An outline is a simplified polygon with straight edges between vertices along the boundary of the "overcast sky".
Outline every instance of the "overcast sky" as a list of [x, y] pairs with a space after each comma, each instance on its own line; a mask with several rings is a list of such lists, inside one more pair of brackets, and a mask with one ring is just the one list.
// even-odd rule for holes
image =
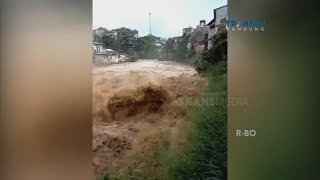
[[113, 29], [122, 27], [126, 27], [131, 29], [135, 29], [139, 31], [139, 36], [144, 36], [149, 34], [149, 11], [152, 15], [152, 34], [156, 36], [165, 37], [165, 38], [182, 35], [182, 28], [191, 26], [194, 27], [199, 24], [200, 19], [206, 20], [206, 23], [213, 19], [213, 9], [226, 5], [227, 5], [227, 0], [93, 0], [93, 28], [104, 27], [108, 29]]

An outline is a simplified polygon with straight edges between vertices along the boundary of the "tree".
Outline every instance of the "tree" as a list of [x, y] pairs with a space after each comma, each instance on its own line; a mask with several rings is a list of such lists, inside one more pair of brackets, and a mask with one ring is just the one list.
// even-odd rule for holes
[[142, 37], [137, 37], [138, 30], [132, 30], [128, 28], [123, 27], [118, 29], [110, 30], [106, 30], [104, 34], [100, 38], [94, 34], [93, 39], [99, 41], [97, 42], [102, 42], [104, 47], [124, 52], [130, 55], [131, 56], [138, 58], [148, 58], [152, 59], [155, 58], [159, 59], [161, 56], [162, 46], [156, 46], [157, 38], [156, 36], [150, 35]]
[[116, 49], [118, 48], [117, 45], [116, 39], [113, 35], [112, 32], [109, 31], [108, 30], [102, 38], [102, 42], [105, 47], [112, 49]]

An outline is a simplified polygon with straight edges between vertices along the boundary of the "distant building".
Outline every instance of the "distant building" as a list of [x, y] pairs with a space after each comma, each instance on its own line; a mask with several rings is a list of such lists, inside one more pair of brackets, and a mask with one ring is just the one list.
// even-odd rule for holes
[[210, 43], [215, 34], [219, 33], [217, 32], [221, 32], [226, 28], [225, 23], [227, 19], [227, 15], [228, 13], [227, 9], [227, 5], [226, 5], [213, 10], [213, 17], [214, 17], [207, 25], [205, 20], [200, 20], [200, 22], [196, 27], [195, 29], [191, 27], [185, 28], [183, 28], [182, 32], [182, 36], [174, 37], [168, 39], [167, 42], [170, 48], [177, 49], [178, 45], [187, 41], [187, 54], [191, 54], [195, 53], [196, 57], [198, 57], [202, 51], [208, 48], [211, 48], [211, 43]]
[[191, 50], [193, 47], [193, 49], [196, 54], [196, 56], [199, 56], [202, 51], [206, 48], [207, 36], [207, 29], [205, 23], [207, 22], [204, 20], [200, 20], [200, 22], [196, 29], [192, 30], [194, 31], [185, 37], [188, 38], [188, 42], [187, 46], [188, 50]]
[[110, 49], [106, 49], [103, 51], [107, 54], [109, 54], [113, 52], [115, 50]]
[[171, 44], [174, 50], [175, 49], [176, 50], [178, 46], [186, 37], [181, 36], [177, 36], [177, 37], [168, 38], [167, 43]]
[[192, 33], [195, 29], [191, 27], [187, 27], [189, 28], [183, 28], [183, 36], [187, 36]]
[[102, 43], [97, 42], [93, 42], [93, 50], [94, 54], [99, 54], [103, 53], [103, 48]]
[[200, 20], [200, 24], [198, 25], [196, 29], [198, 29], [205, 28], [206, 24], [206, 21], [204, 20]]
[[164, 43], [165, 45], [166, 39], [164, 38], [154, 36], [155, 38], [155, 44], [157, 47], [161, 47]]
[[[125, 53], [117, 51], [110, 49], [104, 49], [99, 53], [95, 53], [93, 56], [93, 62], [94, 64], [98, 64], [118, 63], [127, 62], [129, 60], [129, 56]], [[98, 46], [96, 47], [99, 47], [99, 43]]]
[[208, 30], [208, 48], [212, 47], [211, 46], [211, 43], [210, 43], [215, 34], [221, 32], [226, 29], [226, 27], [225, 23], [228, 17], [228, 6], [226, 5], [224, 6], [223, 6], [213, 10], [214, 18], [207, 24]]
[[218, 23], [222, 20], [226, 18], [228, 14], [228, 8], [226, 4], [225, 6], [223, 6], [213, 10], [214, 14], [214, 18], [216, 23]]

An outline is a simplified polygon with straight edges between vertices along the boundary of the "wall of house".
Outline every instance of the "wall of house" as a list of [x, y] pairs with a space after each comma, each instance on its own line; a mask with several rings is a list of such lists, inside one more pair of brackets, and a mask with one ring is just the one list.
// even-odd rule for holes
[[205, 46], [206, 45], [200, 44], [194, 44], [194, 51], [196, 55], [197, 58], [203, 50], [204, 50]]
[[95, 44], [93, 45], [94, 53], [101, 53], [103, 48], [102, 45], [97, 45]]
[[[208, 39], [212, 39], [215, 34], [225, 28], [225, 24], [221, 24], [219, 23], [220, 21], [228, 16], [228, 6], [224, 6], [224, 7], [217, 9], [213, 10], [215, 11], [215, 28], [213, 28], [207, 27], [208, 33]], [[210, 42], [209, 40], [208, 45], [209, 50], [212, 46], [211, 45], [211, 41]]]
[[188, 35], [190, 34], [195, 30], [191, 27], [187, 28], [183, 28], [183, 35], [187, 36]]
[[216, 21], [216, 22], [220, 22], [220, 20], [226, 17], [227, 17], [228, 13], [228, 6], [224, 6], [224, 7], [217, 9], [216, 10], [216, 19], [215, 17]]

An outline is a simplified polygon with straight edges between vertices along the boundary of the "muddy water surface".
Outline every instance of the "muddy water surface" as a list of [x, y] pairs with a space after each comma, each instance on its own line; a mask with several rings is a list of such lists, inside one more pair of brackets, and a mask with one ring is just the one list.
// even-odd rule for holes
[[197, 96], [205, 86], [206, 80], [198, 74], [193, 67], [176, 63], [175, 62], [151, 60], [140, 60], [136, 62], [109, 65], [104, 67], [94, 67], [93, 72], [93, 148], [94, 156], [93, 163], [96, 177], [99, 177], [106, 173], [111, 174], [116, 174], [123, 173], [131, 164], [136, 162], [137, 158], [134, 154], [139, 153], [144, 145], [140, 141], [142, 137], [146, 138], [150, 134], [155, 134], [161, 131], [161, 129], [167, 127], [178, 118], [183, 118], [185, 111], [183, 107], [175, 106], [174, 102], [179, 99], [192, 96]]

